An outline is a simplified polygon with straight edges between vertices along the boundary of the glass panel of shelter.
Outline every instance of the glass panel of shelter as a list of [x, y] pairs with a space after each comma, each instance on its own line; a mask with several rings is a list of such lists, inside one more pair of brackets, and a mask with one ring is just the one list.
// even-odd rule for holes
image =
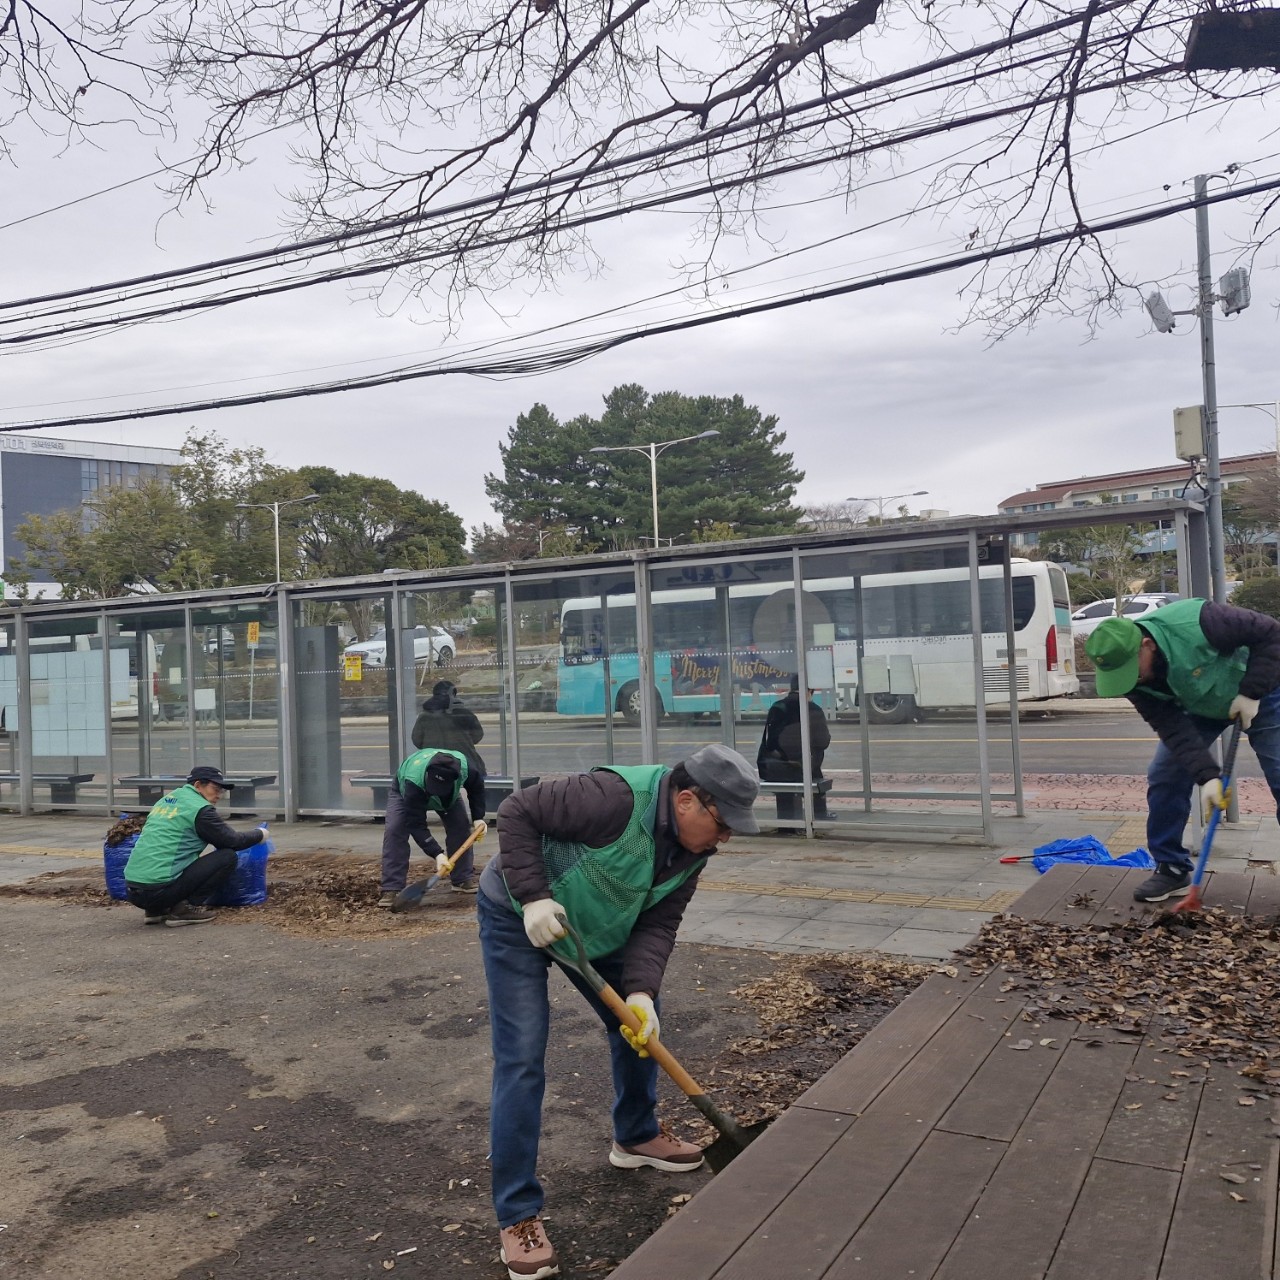
[[755, 766], [768, 709], [786, 693], [796, 669], [796, 605], [792, 558], [746, 557], [691, 564], [654, 565], [649, 571], [652, 616], [654, 697], [659, 717], [656, 732], [659, 763], [674, 764], [709, 743], [719, 742], [738, 750]]
[[[402, 599], [401, 687], [405, 695], [403, 756], [429, 746], [463, 749], [469, 744], [490, 775], [501, 776], [507, 774], [511, 729], [506, 684], [505, 637], [498, 635], [496, 602], [504, 598], [503, 588], [481, 590], [452, 585], [407, 593]], [[437, 710], [447, 713], [456, 709], [458, 722], [470, 723], [468, 711], [479, 719], [481, 739], [471, 731], [454, 730], [452, 720], [434, 718]], [[431, 738], [431, 729], [436, 728], [440, 742]]]
[[217, 765], [227, 775], [244, 779], [230, 806], [259, 813], [278, 812], [281, 792], [281, 719], [279, 705], [279, 652], [277, 610], [274, 600], [192, 608], [192, 649], [195, 763]]
[[[981, 830], [982, 800], [971, 579], [967, 541], [918, 548], [808, 554], [804, 558], [806, 673], [812, 700], [826, 719], [830, 743], [822, 753], [813, 748], [808, 763], [817, 828], [911, 809], [916, 823], [922, 799], [952, 828]], [[978, 588], [986, 703], [1007, 702], [1005, 590], [1001, 567], [983, 568]], [[1029, 624], [1035, 605], [1034, 583], [1014, 581], [1015, 626]], [[781, 826], [801, 824], [804, 816], [782, 796], [776, 797]], [[814, 624], [808, 625], [812, 599]]]
[[399, 708], [398, 639], [394, 625], [387, 631], [386, 620], [395, 617], [391, 593], [295, 596], [290, 603], [292, 626], [292, 706], [295, 749], [295, 802], [299, 813], [317, 815], [348, 812], [382, 813], [389, 781], [399, 764], [402, 716]]
[[[28, 647], [31, 730], [31, 767], [34, 775], [33, 800], [35, 808], [100, 810], [107, 776], [110, 712], [105, 697], [104, 670], [99, 615], [31, 622], [28, 632]], [[16, 644], [7, 636], [8, 646], [0, 657], [0, 697], [10, 749], [3, 777], [10, 793], [17, 796], [17, 770], [21, 752], [18, 728]], [[113, 666], [119, 688], [125, 683], [124, 664], [118, 658]]]
[[[517, 639], [513, 661], [520, 719], [519, 763], [522, 780], [560, 776], [605, 764], [637, 764], [643, 761], [633, 572], [628, 570], [611, 573], [563, 574], [516, 582], [509, 617]], [[509, 776], [513, 766], [506, 727], [501, 728], [501, 772]], [[507, 609], [498, 608], [498, 633], [505, 639], [508, 622]], [[493, 754], [485, 753], [491, 771], [497, 771]]]

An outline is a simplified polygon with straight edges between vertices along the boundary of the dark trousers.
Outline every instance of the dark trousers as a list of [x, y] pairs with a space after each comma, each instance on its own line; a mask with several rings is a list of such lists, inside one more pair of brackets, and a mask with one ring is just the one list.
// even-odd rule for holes
[[[762, 780], [770, 782], [786, 782], [803, 783], [803, 771], [801, 762], [777, 759], [764, 759], [759, 769]], [[803, 820], [803, 810], [802, 795], [798, 792], [790, 794], [779, 794], [775, 796], [777, 815], [778, 820]], [[825, 793], [815, 790], [813, 796], [815, 818], [827, 818], [827, 799]], [[812, 781], [817, 782], [823, 778], [819, 765], [815, 764]]]
[[130, 902], [150, 915], [164, 914], [181, 902], [203, 903], [218, 892], [231, 876], [237, 865], [237, 854], [235, 850], [222, 848], [211, 850], [197, 858], [175, 880], [162, 884], [137, 884], [126, 882], [127, 897]]
[[[417, 844], [422, 852], [433, 859], [443, 850], [428, 829], [426, 814], [407, 804], [398, 792], [393, 789], [388, 794], [382, 845], [381, 891], [398, 893], [406, 887], [410, 857], [410, 840]], [[446, 851], [451, 854], [465, 842], [472, 830], [465, 795], [460, 795], [453, 805], [441, 815], [446, 837]], [[474, 872], [474, 851], [470, 848], [455, 866], [450, 878], [453, 884], [464, 884]]]

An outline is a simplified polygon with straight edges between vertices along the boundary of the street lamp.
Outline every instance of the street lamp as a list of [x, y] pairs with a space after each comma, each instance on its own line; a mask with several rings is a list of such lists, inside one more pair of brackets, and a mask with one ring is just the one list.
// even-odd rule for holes
[[1252, 402], [1232, 404], [1218, 404], [1219, 409], [1253, 408], [1269, 413], [1274, 420], [1276, 435], [1276, 451], [1280, 456], [1280, 400], [1271, 402]]
[[900, 493], [892, 495], [886, 495], [871, 497], [850, 497], [845, 500], [851, 502], [876, 502], [878, 507], [878, 519], [883, 523], [885, 503], [901, 498], [915, 496], [926, 496], [930, 491], [922, 490], [908, 493]]
[[671, 446], [692, 441], [717, 437], [720, 433], [716, 430], [709, 430], [699, 434], [660, 442], [651, 442], [647, 445], [615, 446], [610, 447], [602, 446], [593, 447], [589, 452], [594, 453], [603, 453], [623, 451], [631, 451], [645, 454], [650, 460], [653, 537], [655, 551], [660, 545], [657, 488], [656, 460], [659, 453]]
[[312, 493], [300, 498], [264, 503], [236, 503], [236, 509], [257, 509], [270, 510], [273, 515], [275, 561], [275, 582], [282, 582], [281, 571], [279, 514], [282, 507], [318, 501], [322, 495]]

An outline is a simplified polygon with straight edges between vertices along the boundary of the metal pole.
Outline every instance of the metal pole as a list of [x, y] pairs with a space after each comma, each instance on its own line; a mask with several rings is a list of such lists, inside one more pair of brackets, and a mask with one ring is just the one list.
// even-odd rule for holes
[[1196, 216], [1198, 272], [1198, 312], [1200, 327], [1203, 391], [1205, 418], [1207, 480], [1208, 488], [1207, 511], [1209, 526], [1211, 587], [1213, 600], [1220, 603], [1226, 600], [1224, 536], [1221, 495], [1221, 472], [1217, 420], [1216, 376], [1213, 327], [1213, 293], [1209, 239], [1208, 208], [1204, 200], [1207, 195], [1209, 174], [1195, 177]]
[[655, 442], [651, 442], [649, 448], [651, 471], [651, 492], [654, 546], [655, 552], [659, 546], [659, 524], [657, 486], [656, 460], [658, 450]]
[[[970, 612], [972, 627], [973, 663], [976, 698], [976, 730], [983, 839], [989, 845], [994, 843], [992, 798], [983, 652], [983, 630], [981, 614], [980, 571], [976, 530], [970, 528], [968, 536], [969, 584]], [[1010, 655], [1010, 662], [1016, 662], [1016, 655]], [[1016, 714], [1016, 700], [1012, 710]]]
[[275, 583], [281, 582], [280, 530], [279, 517], [281, 503], [277, 501], [270, 504], [273, 512], [275, 559]]

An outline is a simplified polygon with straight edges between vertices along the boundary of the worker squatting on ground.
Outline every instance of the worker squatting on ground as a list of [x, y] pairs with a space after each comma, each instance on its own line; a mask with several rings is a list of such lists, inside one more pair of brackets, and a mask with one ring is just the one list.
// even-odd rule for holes
[[[209, 922], [217, 914], [203, 904], [223, 887], [237, 866], [237, 851], [256, 845], [266, 838], [265, 826], [241, 834], [220, 819], [215, 806], [220, 797], [234, 788], [213, 765], [193, 767], [185, 784], [162, 797], [152, 808], [123, 869], [128, 901], [144, 910], [146, 925], [182, 926]], [[201, 854], [208, 845], [215, 846], [206, 854]]]
[[574, 970], [564, 970], [605, 1023], [614, 1087], [612, 1165], [623, 1168], [652, 1167], [673, 1173], [695, 1169], [702, 1164], [701, 1148], [677, 1139], [656, 1121], [657, 1066], [642, 1048], [659, 1030], [659, 990], [680, 922], [707, 857], [733, 834], [759, 831], [752, 809], [759, 783], [747, 761], [727, 747], [712, 744], [676, 766], [605, 767], [516, 791], [499, 808], [499, 852], [484, 869], [476, 906], [488, 987], [493, 1055], [490, 1134], [493, 1198], [500, 1229], [501, 1254], [511, 1280], [532, 1280], [559, 1274], [558, 1258], [542, 1227], [543, 1190], [536, 1176], [550, 1012], [546, 978], [554, 956], [547, 948], [565, 935], [562, 916], [581, 934], [589, 957], [606, 982], [622, 993], [643, 1025], [639, 1033], [624, 1029]]
[[1099, 697], [1126, 696], [1161, 739], [1148, 770], [1147, 846], [1157, 864], [1154, 874], [1134, 891], [1136, 901], [1157, 902], [1187, 893], [1195, 863], [1182, 841], [1190, 812], [1192, 787], [1201, 785], [1206, 818], [1215, 807], [1225, 807], [1220, 768], [1207, 748], [1238, 717], [1280, 807], [1280, 620], [1246, 609], [1195, 599], [1174, 602], [1136, 622], [1123, 617], [1106, 619], [1088, 638], [1085, 651], [1095, 664]]
[[[427, 746], [404, 759], [388, 792], [382, 850], [379, 908], [390, 908], [407, 883], [411, 838], [427, 856], [435, 858], [438, 872], [443, 873], [448, 858], [472, 835], [473, 823], [483, 821], [485, 814], [484, 774], [471, 770], [466, 753]], [[474, 852], [469, 848], [449, 873], [454, 892], [475, 893]], [[428, 830], [427, 816], [430, 811], [441, 815], [446, 835], [446, 852]]]

